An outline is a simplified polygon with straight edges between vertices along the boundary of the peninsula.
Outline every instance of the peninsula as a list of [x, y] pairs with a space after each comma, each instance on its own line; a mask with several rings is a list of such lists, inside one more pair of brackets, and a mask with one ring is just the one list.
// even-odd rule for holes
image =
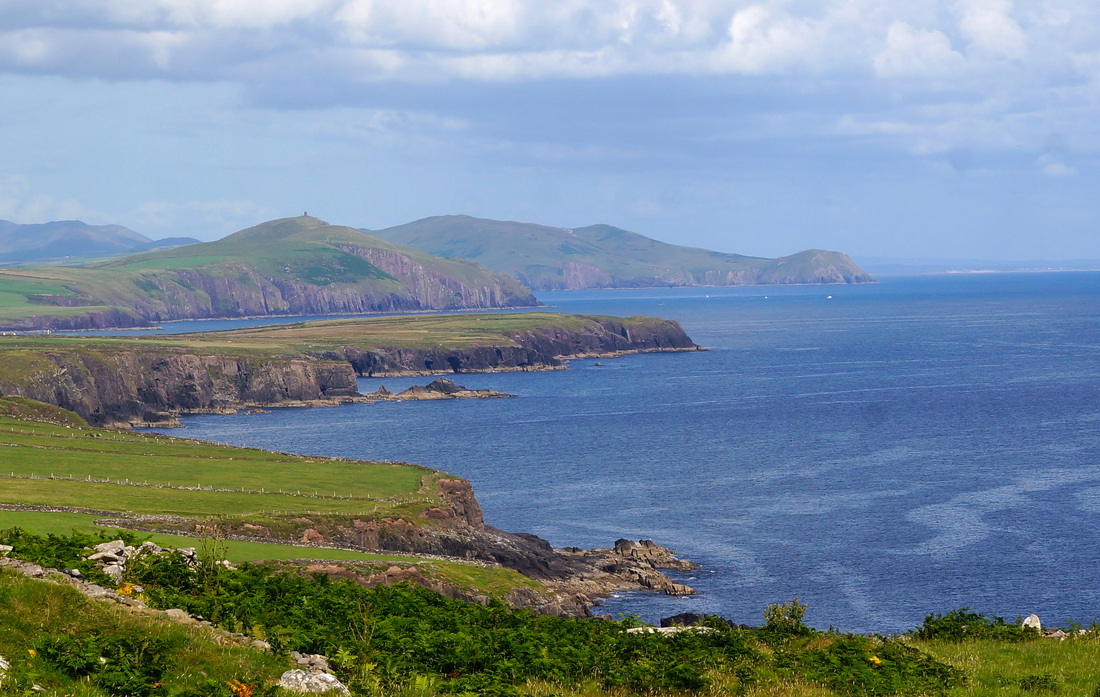
[[536, 371], [561, 369], [568, 358], [611, 357], [631, 353], [700, 350], [675, 321], [643, 317], [622, 318], [531, 312], [527, 313], [384, 317], [306, 322], [218, 332], [147, 337], [81, 337], [26, 335], [0, 337], [0, 393], [23, 396], [68, 409], [97, 426], [172, 424], [179, 413], [206, 413], [254, 407], [334, 404], [360, 397], [355, 378], [502, 371]]

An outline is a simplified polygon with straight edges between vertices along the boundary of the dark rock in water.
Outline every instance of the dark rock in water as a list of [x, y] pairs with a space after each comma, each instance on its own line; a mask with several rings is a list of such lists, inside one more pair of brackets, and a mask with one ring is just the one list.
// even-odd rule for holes
[[445, 394], [453, 394], [457, 392], [465, 390], [467, 388], [458, 386], [448, 378], [440, 377], [428, 384], [424, 389]]
[[734, 627], [734, 625], [720, 616], [688, 612], [684, 612], [670, 617], [661, 619], [660, 623], [660, 627], [688, 626], [696, 626], [701, 625], [710, 620], [715, 620]]
[[473, 390], [457, 385], [447, 377], [440, 377], [424, 386], [413, 386], [397, 394], [393, 394], [383, 386], [374, 392], [364, 396], [369, 400], [392, 401], [409, 401], [451, 399], [512, 397], [513, 395], [488, 389]]

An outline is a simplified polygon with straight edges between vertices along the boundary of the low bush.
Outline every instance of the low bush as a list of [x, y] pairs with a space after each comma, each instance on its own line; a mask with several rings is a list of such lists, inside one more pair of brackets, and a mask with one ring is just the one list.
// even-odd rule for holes
[[1040, 638], [1041, 634], [1037, 629], [1024, 627], [1019, 624], [1009, 624], [1001, 617], [992, 617], [970, 611], [968, 607], [949, 612], [945, 615], [929, 614], [924, 621], [913, 633], [918, 639], [929, 640], [935, 639], [958, 642], [975, 639], [994, 639], [1008, 641], [1027, 641]]

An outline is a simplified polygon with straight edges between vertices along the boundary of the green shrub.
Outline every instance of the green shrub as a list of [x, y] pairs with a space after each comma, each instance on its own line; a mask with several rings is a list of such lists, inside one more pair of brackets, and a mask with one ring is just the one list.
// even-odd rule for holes
[[812, 634], [814, 630], [803, 624], [803, 620], [807, 607], [805, 603], [800, 603], [796, 598], [789, 603], [775, 604], [768, 605], [764, 611], [765, 624], [763, 628], [766, 632], [783, 635], [805, 635]]
[[918, 650], [895, 641], [875, 639], [871, 637], [848, 635], [835, 635], [824, 647], [803, 652], [789, 660], [789, 666], [805, 679], [824, 684], [840, 694], [857, 696], [900, 695], [943, 695], [948, 689], [965, 681], [962, 672], [935, 660]]
[[53, 635], [35, 641], [34, 648], [40, 658], [71, 678], [78, 679], [86, 678], [110, 694], [125, 697], [144, 697], [162, 693], [163, 679], [168, 668], [168, 654], [177, 647], [173, 642], [161, 638], [131, 634], [108, 636], [95, 629], [81, 634]]
[[1049, 674], [1036, 674], [1026, 676], [1020, 679], [1019, 684], [1020, 689], [1025, 692], [1046, 693], [1054, 694], [1059, 692], [1061, 687], [1061, 681], [1053, 675]]
[[95, 535], [75, 531], [66, 536], [51, 534], [41, 536], [29, 533], [18, 527], [0, 530], [0, 543], [14, 547], [10, 556], [49, 568], [62, 569], [78, 569], [88, 581], [104, 584], [110, 583], [109, 578], [92, 562], [88, 561], [83, 557], [88, 553], [87, 548], [112, 540], [122, 539], [127, 545], [140, 544], [138, 538], [132, 533], [121, 531], [102, 532]]
[[1037, 629], [1006, 623], [1002, 617], [992, 617], [972, 612], [967, 607], [950, 612], [945, 615], [931, 614], [926, 617], [923, 624], [914, 631], [918, 638], [927, 640], [936, 639], [957, 642], [974, 639], [993, 639], [1009, 641], [1026, 641], [1039, 638], [1041, 634]]

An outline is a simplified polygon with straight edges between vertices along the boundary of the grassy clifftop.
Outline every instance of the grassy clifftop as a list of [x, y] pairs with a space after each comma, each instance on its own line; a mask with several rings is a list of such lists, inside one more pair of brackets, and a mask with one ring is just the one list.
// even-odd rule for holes
[[[361, 563], [386, 562], [417, 563], [422, 575], [460, 589], [503, 596], [517, 589], [539, 590], [542, 585], [510, 570], [390, 553], [296, 545], [326, 541], [323, 534], [354, 525], [398, 528], [423, 533], [480, 523], [480, 513], [465, 481], [418, 465], [300, 456], [155, 435], [90, 428], [74, 416], [66, 423], [54, 418], [55, 408], [19, 398], [0, 397], [0, 413], [17, 413], [0, 417], [0, 507], [0, 529], [17, 526], [40, 534], [96, 530], [94, 519], [112, 519], [114, 527], [158, 528], [167, 532], [151, 536], [161, 545], [196, 546], [197, 540], [173, 533], [233, 534], [244, 531], [251, 540], [226, 540], [228, 559], [241, 561], [305, 558]], [[44, 413], [53, 423], [37, 421]]]

